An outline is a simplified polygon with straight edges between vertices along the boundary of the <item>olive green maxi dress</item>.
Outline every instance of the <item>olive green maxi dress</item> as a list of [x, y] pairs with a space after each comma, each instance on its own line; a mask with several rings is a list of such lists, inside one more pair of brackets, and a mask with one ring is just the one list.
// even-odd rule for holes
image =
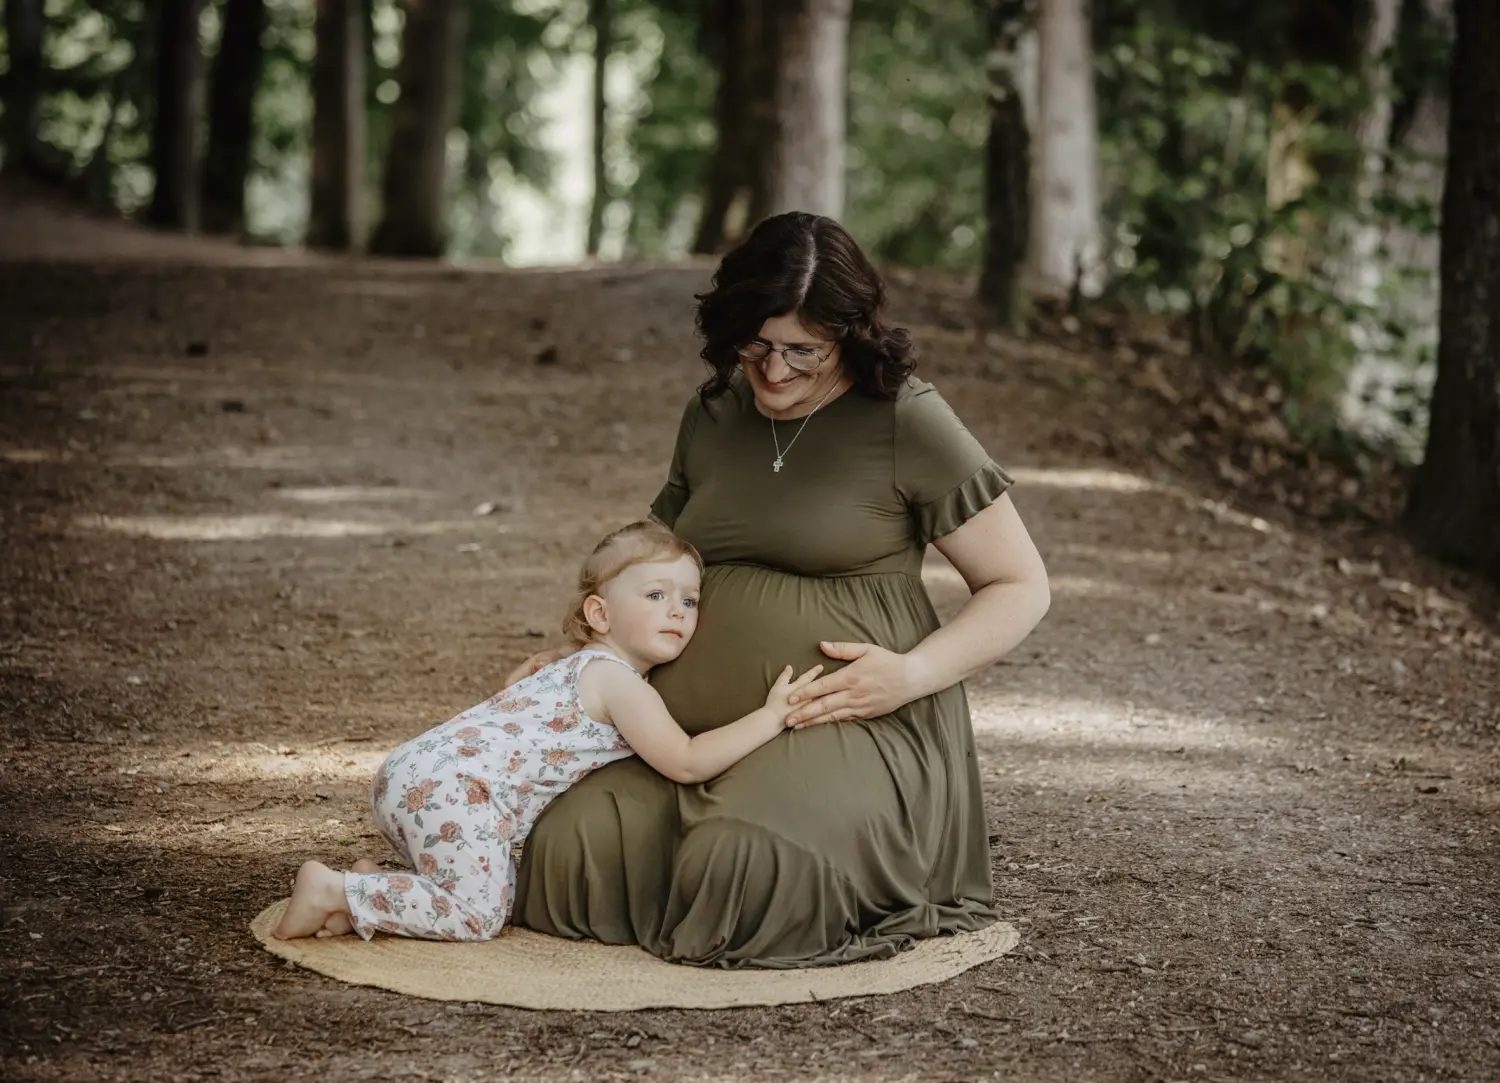
[[[873, 720], [827, 724], [787, 732], [707, 784], [675, 785], [635, 757], [609, 765], [581, 780], [544, 812], [528, 842], [518, 885], [515, 922], [552, 935], [640, 945], [668, 961], [717, 966], [802, 967], [892, 955], [918, 938], [982, 927], [994, 921], [987, 839], [968, 703], [959, 684]], [[679, 660], [652, 672], [652, 683], [689, 734], [720, 726], [758, 708], [782, 666], [842, 665], [821, 655], [819, 641], [869, 642], [902, 653], [940, 626], [920, 578], [924, 549], [997, 499], [1011, 483], [930, 385], [909, 379], [895, 401], [876, 400], [850, 390], [815, 413], [776, 472], [771, 421], [757, 410], [748, 385], [739, 376], [729, 392], [704, 404], [695, 394], [684, 413], [669, 478], [651, 512], [699, 548], [706, 562], [698, 630]], [[802, 421], [776, 425], [783, 450]]]

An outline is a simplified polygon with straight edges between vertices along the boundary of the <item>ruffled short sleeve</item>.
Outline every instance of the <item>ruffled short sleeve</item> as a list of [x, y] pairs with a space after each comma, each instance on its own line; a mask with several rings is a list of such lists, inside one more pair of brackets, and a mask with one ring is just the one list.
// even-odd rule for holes
[[691, 492], [688, 467], [691, 444], [702, 407], [700, 398], [695, 392], [685, 408], [682, 417], [667, 480], [650, 506], [650, 516], [669, 528], [673, 528], [688, 500]]
[[1013, 483], [1013, 479], [997, 464], [963, 424], [933, 386], [912, 380], [896, 403], [894, 466], [897, 486], [911, 514], [918, 539], [925, 545], [950, 533], [998, 499]]

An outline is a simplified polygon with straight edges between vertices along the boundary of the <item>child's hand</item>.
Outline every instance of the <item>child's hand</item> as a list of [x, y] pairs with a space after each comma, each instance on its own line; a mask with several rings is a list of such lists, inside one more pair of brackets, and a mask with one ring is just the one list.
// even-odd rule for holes
[[534, 654], [522, 662], [505, 677], [505, 688], [537, 672], [542, 668], [574, 653], [571, 649], [551, 649]]
[[819, 665], [793, 679], [793, 666], [787, 665], [769, 691], [765, 706], [774, 713], [784, 725], [787, 717], [792, 713], [794, 708], [788, 701], [789, 695], [816, 679], [824, 667]]

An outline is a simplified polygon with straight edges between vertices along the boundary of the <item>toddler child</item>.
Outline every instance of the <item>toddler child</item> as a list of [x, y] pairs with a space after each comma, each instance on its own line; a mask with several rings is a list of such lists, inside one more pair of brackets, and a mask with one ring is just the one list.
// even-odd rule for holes
[[791, 711], [787, 696], [818, 677], [821, 665], [794, 679], [788, 665], [770, 690], [765, 706], [724, 727], [690, 738], [679, 728], [646, 678], [653, 666], [677, 659], [696, 629], [702, 562], [694, 548], [657, 522], [637, 522], [611, 533], [598, 544], [581, 571], [575, 603], [563, 627], [579, 651], [545, 666], [482, 703], [392, 751], [373, 778], [370, 803], [377, 826], [414, 871], [393, 874], [365, 860], [343, 873], [311, 860], [300, 868], [289, 905], [272, 934], [282, 939], [356, 931], [367, 940], [376, 932], [440, 940], [483, 940], [497, 936], [509, 915], [516, 881], [511, 848], [522, 843], [549, 802], [592, 770], [634, 753], [677, 783], [707, 781], [781, 733]]

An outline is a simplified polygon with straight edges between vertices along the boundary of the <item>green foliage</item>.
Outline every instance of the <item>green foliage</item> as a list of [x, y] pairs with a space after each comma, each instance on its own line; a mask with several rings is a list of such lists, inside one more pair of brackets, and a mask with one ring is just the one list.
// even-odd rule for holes
[[[971, 0], [864, 0], [854, 6], [848, 53], [849, 68], [846, 223], [874, 255], [888, 262], [969, 270], [977, 267], [982, 233], [983, 148], [988, 122], [983, 64], [987, 43], [982, 14]], [[635, 9], [650, 14], [663, 44], [642, 85], [647, 104], [631, 139], [638, 176], [629, 187], [631, 249], [646, 254], [679, 254], [687, 249], [715, 144], [711, 110], [718, 76], [697, 45], [697, 7], [677, 0], [637, 1]]]
[[509, 241], [501, 212], [506, 188], [519, 183], [545, 188], [551, 180], [554, 158], [543, 146], [547, 118], [538, 108], [543, 94], [555, 84], [559, 73], [552, 59], [564, 46], [548, 38], [549, 31], [562, 24], [570, 7], [576, 20], [578, 4], [543, 4], [524, 12], [507, 2], [470, 3], [457, 125], [463, 136], [462, 162], [452, 178], [452, 255], [504, 258]]
[[984, 59], [989, 41], [981, 10], [972, 0], [871, 0], [855, 5], [849, 48], [849, 97], [846, 220], [853, 232], [882, 260], [905, 265], [970, 270], [978, 267], [982, 235], [983, 149], [989, 128]]
[[[1378, 349], [1408, 368], [1430, 358], [1430, 339], [1412, 335], [1412, 297], [1431, 289], [1412, 272], [1393, 269], [1354, 292], [1342, 254], [1366, 225], [1430, 233], [1436, 229], [1436, 206], [1393, 185], [1362, 192], [1356, 186], [1360, 151], [1351, 134], [1367, 90], [1351, 72], [1348, 0], [1229, 0], [1210, 6], [1179, 0], [1096, 0], [1093, 4], [1105, 218], [1113, 292], [1128, 303], [1185, 319], [1203, 350], [1272, 368], [1289, 390], [1289, 421], [1305, 429], [1326, 426], [1333, 397], [1355, 357]], [[864, 0], [854, 5], [849, 42], [846, 224], [886, 264], [977, 270], [983, 233], [983, 152], [988, 127], [985, 5], [977, 0]], [[550, 144], [563, 120], [572, 139], [589, 139], [587, 118], [560, 115], [553, 93], [593, 63], [588, 0], [478, 0], [470, 5], [451, 176], [453, 254], [506, 257], [525, 193], [550, 193], [565, 180]], [[606, 151], [611, 200], [607, 235], [628, 254], [671, 256], [685, 252], [693, 233], [716, 140], [712, 117], [718, 75], [700, 43], [709, 0], [612, 0], [611, 115]], [[147, 199], [151, 24], [147, 0], [49, 0], [46, 51], [52, 74], [42, 99], [42, 136], [105, 198], [129, 212]], [[314, 5], [308, 0], [268, 0], [265, 71], [258, 95], [249, 210], [253, 231], [280, 243], [299, 240], [306, 216]], [[1442, 83], [1448, 44], [1409, 1], [1391, 62], [1396, 98], [1391, 166], [1404, 166], [1401, 140], [1414, 122], [1416, 98]], [[369, 188], [374, 219], [401, 42], [400, 0], [370, 0], [374, 31], [369, 60]], [[1415, 379], [1396, 383], [1388, 409], [1399, 419], [1424, 392]], [[1267, 163], [1288, 160], [1306, 175], [1294, 185]], [[209, 0], [203, 38], [213, 48], [218, 0]], [[96, 153], [113, 114], [107, 158]], [[1277, 158], [1278, 140], [1296, 152]]]
[[688, 249], [701, 204], [716, 139], [711, 110], [718, 78], [698, 47], [698, 17], [690, 6], [667, 3], [654, 12], [644, 3], [619, 27], [621, 51], [646, 58], [642, 81], [642, 101], [630, 142], [632, 165], [626, 175], [615, 178], [615, 192], [626, 194], [629, 212], [626, 250], [646, 256], [680, 255]]
[[[1350, 126], [1367, 92], [1357, 77], [1330, 65], [1289, 62], [1273, 66], [1246, 55], [1239, 47], [1162, 19], [1142, 18], [1122, 29], [1098, 57], [1101, 151], [1107, 197], [1104, 215], [1111, 229], [1112, 290], [1128, 302], [1189, 319], [1199, 348], [1273, 368], [1290, 393], [1288, 420], [1304, 430], [1325, 430], [1334, 423], [1332, 404], [1353, 361], [1376, 338], [1398, 350], [1405, 331], [1381, 317], [1386, 295], [1403, 284], [1390, 278], [1369, 295], [1352, 295], [1339, 261], [1352, 236], [1365, 225], [1401, 221], [1414, 228], [1432, 227], [1430, 208], [1400, 202], [1386, 192], [1363, 208], [1354, 187], [1361, 153]], [[1278, 186], [1294, 197], [1277, 206], [1267, 193]], [[1281, 177], [1270, 173], [1272, 159], [1285, 163]], [[1294, 170], [1304, 171], [1301, 183], [1287, 179]]]
[[313, 107], [309, 78], [311, 62], [315, 54], [314, 5], [301, 0], [266, 0], [266, 28], [262, 38], [264, 53], [262, 75], [255, 102], [255, 122], [246, 207], [249, 233], [265, 242], [297, 244], [305, 229], [309, 207], [310, 144]]
[[[76, 181], [84, 194], [97, 201], [133, 210], [143, 204], [151, 192], [151, 178], [146, 162], [149, 150], [150, 88], [145, 67], [137, 57], [150, 52], [152, 28], [144, 0], [54, 0], [49, 5], [43, 48], [52, 92], [41, 95], [39, 136], [56, 154], [60, 166]], [[108, 133], [107, 158], [98, 153]], [[86, 175], [93, 165], [95, 176]]]

